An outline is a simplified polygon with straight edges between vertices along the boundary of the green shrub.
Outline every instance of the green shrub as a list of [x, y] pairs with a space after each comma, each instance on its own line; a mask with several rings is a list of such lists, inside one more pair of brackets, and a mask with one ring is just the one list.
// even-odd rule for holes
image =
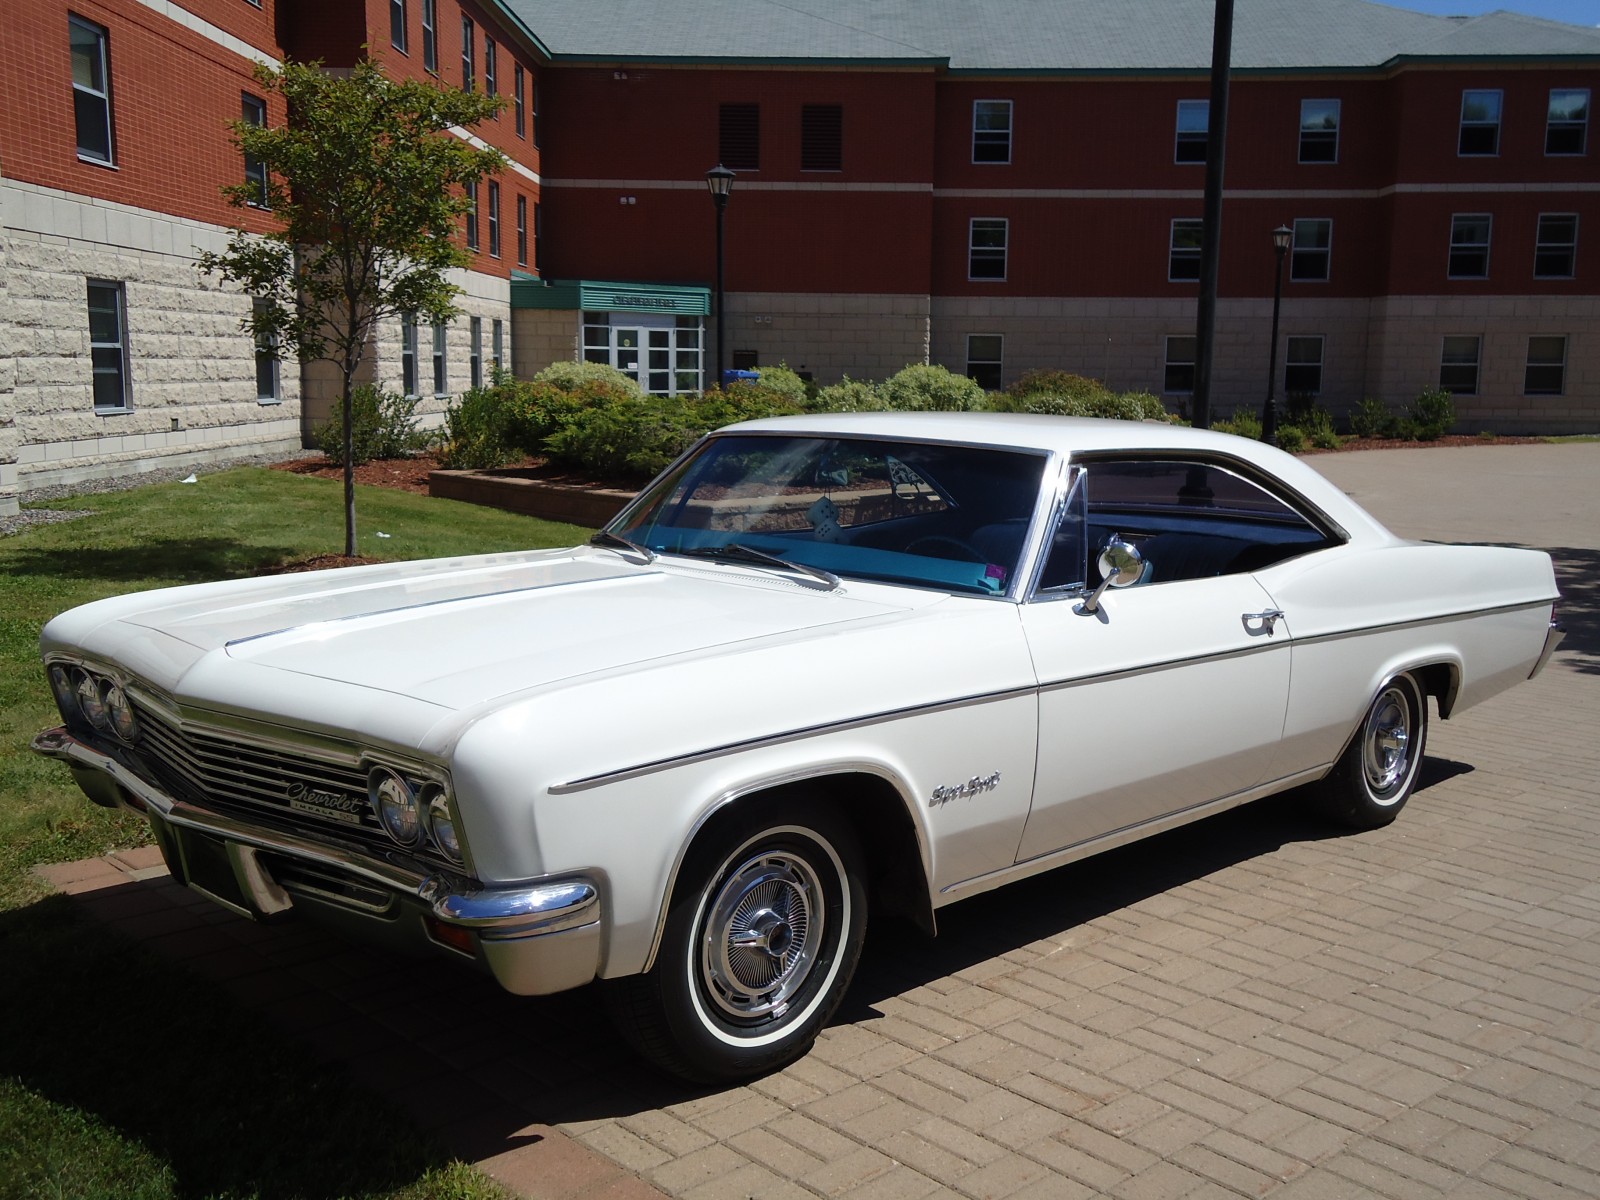
[[510, 388], [502, 387], [472, 389], [446, 407], [443, 444], [440, 455], [442, 465], [448, 469], [490, 469], [504, 465], [517, 457], [517, 448], [512, 439], [513, 410], [508, 400]]
[[970, 411], [988, 408], [985, 390], [973, 380], [953, 373], [939, 364], [909, 364], [879, 386], [878, 392], [889, 408], [904, 411]]
[[1278, 428], [1276, 435], [1276, 443], [1278, 448], [1289, 453], [1298, 453], [1305, 449], [1307, 438], [1305, 432], [1295, 425], [1285, 425]]
[[[359, 465], [376, 458], [402, 457], [422, 449], [430, 439], [428, 434], [416, 428], [415, 411], [420, 401], [420, 397], [407, 397], [366, 384], [353, 389], [351, 399], [353, 463]], [[344, 461], [342, 416], [336, 403], [333, 415], [314, 429], [314, 443], [332, 462], [342, 465]]]
[[[1026, 372], [1005, 391], [1011, 398], [1022, 398], [1043, 394], [1060, 397], [1094, 399], [1111, 394], [1109, 389], [1100, 381], [1063, 370], [1047, 369], [1039, 369]], [[1023, 408], [1014, 411], [1028, 411]]]
[[553, 363], [536, 374], [531, 381], [550, 385], [563, 391], [580, 391], [597, 385], [620, 389], [636, 397], [643, 394], [637, 382], [628, 374], [608, 364], [577, 361], [562, 361]]
[[1451, 430], [1457, 420], [1451, 392], [1440, 389], [1429, 389], [1420, 393], [1410, 406], [1408, 416], [1415, 427], [1415, 436], [1420, 440], [1428, 441], [1436, 440]]
[[1313, 394], [1304, 392], [1288, 393], [1285, 399], [1285, 424], [1299, 428], [1314, 445], [1318, 435], [1335, 436], [1335, 424], [1331, 413], [1317, 403]]
[[1356, 408], [1351, 411], [1349, 418], [1352, 431], [1358, 437], [1385, 438], [1395, 436], [1395, 418], [1383, 401], [1371, 396], [1364, 398]]
[[804, 380], [784, 363], [774, 366], [764, 366], [757, 368], [759, 376], [759, 386], [765, 390], [782, 396], [796, 406], [806, 406], [812, 390]]
[[822, 387], [812, 403], [816, 411], [831, 412], [882, 411], [889, 407], [875, 385], [868, 381], [858, 380], [845, 376], [841, 382]]
[[1325, 450], [1337, 450], [1343, 445], [1344, 439], [1330, 426], [1325, 428], [1319, 427], [1309, 432], [1309, 443], [1315, 448]]
[[583, 411], [640, 401], [644, 396], [628, 377], [618, 372], [611, 375], [594, 374], [584, 379], [565, 381], [566, 386], [538, 377], [528, 381], [518, 381], [506, 386], [504, 393], [508, 414], [507, 440], [526, 454], [545, 454], [547, 440]]
[[701, 427], [702, 433], [736, 422], [783, 415], [792, 415], [804, 411], [804, 388], [801, 380], [801, 395], [797, 398], [790, 387], [769, 387], [764, 369], [759, 382], [739, 381], [719, 391], [709, 391], [687, 401], [686, 412], [691, 423]]
[[1230, 419], [1213, 423], [1212, 428], [1217, 431], [1253, 440], [1261, 440], [1263, 429], [1260, 418], [1253, 410], [1244, 408], [1236, 409]]

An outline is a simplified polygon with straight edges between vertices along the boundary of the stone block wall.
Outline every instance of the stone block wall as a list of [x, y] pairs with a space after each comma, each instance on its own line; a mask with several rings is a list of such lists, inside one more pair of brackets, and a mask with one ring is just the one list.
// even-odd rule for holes
[[[762, 366], [784, 363], [797, 372], [810, 372], [818, 384], [837, 383], [847, 372], [852, 378], [882, 380], [908, 364], [928, 362], [930, 342], [930, 301], [927, 295], [862, 295], [799, 293], [730, 293], [727, 297], [727, 364], [731, 367], [735, 351], [755, 351]], [[709, 351], [715, 352], [715, 317], [707, 317]], [[712, 360], [706, 366], [708, 380], [716, 372]]]
[[576, 361], [581, 355], [581, 316], [577, 311], [549, 309], [518, 309], [513, 311], [511, 327], [513, 372], [520, 378], [529, 378], [553, 363]]

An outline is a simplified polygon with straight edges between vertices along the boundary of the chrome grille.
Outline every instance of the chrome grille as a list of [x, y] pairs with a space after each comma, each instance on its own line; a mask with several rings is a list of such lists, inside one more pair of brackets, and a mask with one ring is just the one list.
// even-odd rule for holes
[[[136, 699], [135, 705], [140, 731], [137, 754], [156, 780], [180, 798], [235, 813], [267, 813], [300, 827], [357, 836], [390, 846], [367, 802], [367, 777], [357, 764], [310, 756], [289, 748], [253, 743], [221, 732], [176, 724], [163, 713]], [[357, 798], [361, 804], [359, 825], [318, 818], [290, 807], [291, 789], [296, 785]]]

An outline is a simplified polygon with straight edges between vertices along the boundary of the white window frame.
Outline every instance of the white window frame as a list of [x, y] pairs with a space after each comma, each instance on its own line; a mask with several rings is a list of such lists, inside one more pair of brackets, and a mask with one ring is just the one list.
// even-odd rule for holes
[[[1205, 163], [1209, 150], [1209, 99], [1186, 99], [1177, 101], [1176, 107], [1173, 162], [1178, 165], [1195, 165]], [[1202, 150], [1200, 157], [1185, 157], [1179, 152], [1184, 145], [1193, 145], [1197, 141], [1195, 130], [1185, 130], [1185, 112], [1193, 113], [1198, 110], [1204, 112], [1206, 120], [1203, 134], [1198, 140]]]
[[[971, 160], [974, 165], [1009, 165], [1012, 160], [1014, 105], [1010, 99], [979, 99], [973, 101]], [[987, 108], [993, 116], [1004, 112], [1004, 130], [980, 125], [980, 110]], [[1003, 146], [1003, 157], [979, 158], [979, 146]]]
[[[997, 391], [1003, 386], [1004, 368], [1004, 335], [999, 333], [967, 333], [966, 338], [966, 364], [965, 373], [967, 378], [976, 379], [973, 373], [974, 366], [994, 368], [995, 387], [985, 389]], [[992, 339], [999, 345], [999, 356], [995, 358], [973, 358], [973, 344], [975, 339]]]
[[390, 34], [392, 47], [403, 54], [408, 54], [407, 0], [390, 0], [389, 6], [390, 14]]
[[[1481, 385], [1482, 357], [1482, 336], [1475, 334], [1444, 335], [1441, 341], [1440, 366], [1438, 385], [1441, 389], [1455, 395], [1476, 396]], [[1469, 360], [1462, 352], [1461, 344], [1471, 342], [1472, 354]], [[1465, 380], [1465, 371], [1470, 368], [1470, 385]], [[1452, 355], [1452, 343], [1457, 343], [1457, 348]]]
[[[1312, 165], [1333, 165], [1339, 162], [1340, 137], [1342, 122], [1342, 101], [1337, 98], [1302, 98], [1301, 103], [1298, 155], [1298, 163]], [[1324, 128], [1307, 128], [1307, 107], [1312, 106], [1332, 106], [1333, 121], [1332, 136], [1332, 157], [1307, 157], [1306, 152], [1309, 134], [1312, 146], [1326, 144], [1328, 131]]]
[[[1545, 155], [1552, 157], [1584, 157], [1587, 153], [1587, 134], [1592, 93], [1589, 88], [1552, 88], [1549, 93], [1546, 130]], [[1556, 96], [1583, 95], [1583, 116], [1582, 120], [1556, 119]], [[1552, 134], [1560, 130], [1577, 128], [1579, 147], [1575, 150], [1551, 151], [1550, 146]]]
[[[1576, 274], [1576, 258], [1580, 218], [1578, 213], [1540, 213], [1537, 218], [1534, 269], [1534, 279], [1573, 279]], [[1546, 240], [1545, 221], [1571, 221], [1571, 240], [1558, 242]], [[1542, 272], [1539, 268], [1541, 255], [1562, 252], [1567, 254], [1567, 269], [1560, 273]]]
[[[89, 320], [91, 387], [91, 407], [98, 416], [132, 411], [130, 359], [128, 344], [126, 290], [125, 281], [88, 277], [86, 281], [86, 301], [88, 313], [111, 311], [115, 317], [116, 341], [95, 341], [92, 315]], [[118, 403], [103, 405], [99, 403], [94, 385], [94, 376], [114, 374], [117, 382]], [[112, 309], [93, 307], [95, 289], [112, 292]], [[115, 369], [98, 367], [95, 360], [105, 361], [108, 351], [115, 355]]]
[[[1007, 281], [1009, 265], [1009, 219], [1002, 217], [974, 217], [969, 219], [968, 264], [968, 281], [985, 283], [1002, 283]], [[976, 240], [980, 224], [991, 230], [997, 226], [1001, 235], [1001, 242], [997, 254], [994, 246], [978, 246]], [[999, 261], [1000, 274], [974, 274], [973, 267], [977, 261]]]
[[436, 75], [438, 71], [437, 0], [421, 0], [421, 24], [423, 47], [423, 65], [425, 70]]
[[411, 314], [403, 314], [401, 318], [401, 354], [402, 392], [408, 399], [420, 396], [420, 387], [418, 373], [418, 328], [415, 316]]
[[462, 90], [466, 92], [474, 92], [476, 87], [476, 25], [471, 17], [463, 15], [461, 19], [462, 47], [461, 59], [462, 75]]
[[[1504, 115], [1504, 98], [1502, 89], [1463, 89], [1458, 134], [1457, 157], [1499, 157]], [[1468, 129], [1481, 129], [1493, 127], [1494, 133], [1494, 148], [1489, 151], [1467, 151], [1462, 148]], [[1495, 118], [1491, 121], [1478, 119], [1468, 120], [1467, 111], [1471, 98], [1478, 96], [1494, 96]]]
[[[1202, 218], [1174, 218], [1170, 221], [1168, 256], [1168, 282], [1179, 283], [1196, 283], [1200, 280], [1204, 233]], [[1201, 239], [1193, 246], [1178, 246], [1178, 235], [1180, 228], [1186, 231], [1193, 229]], [[1193, 275], [1175, 273], [1174, 267], [1180, 262], [1192, 262], [1194, 267]]]
[[[1194, 390], [1194, 381], [1198, 359], [1198, 338], [1193, 334], [1166, 335], [1164, 349], [1163, 394], [1176, 395], [1192, 395]], [[1188, 369], [1190, 376], [1189, 388], [1175, 388], [1170, 386], [1172, 369], [1176, 367]], [[1174, 342], [1188, 342], [1188, 357], [1173, 357]]]
[[[1333, 222], [1331, 218], [1295, 218], [1292, 223], [1293, 237], [1290, 255], [1290, 269], [1289, 274], [1291, 281], [1303, 283], [1327, 283], [1331, 277], [1331, 257]], [[1327, 235], [1325, 246], [1301, 245], [1302, 225], [1324, 227]], [[1321, 261], [1323, 272], [1319, 275], [1298, 273], [1299, 263]]]
[[493, 372], [497, 373], [508, 368], [504, 356], [504, 321], [500, 318], [493, 318], [491, 325], [491, 359]]
[[[498, 47], [496, 41], [486, 33], [484, 40], [483, 74], [485, 95], [492, 98], [498, 96]], [[494, 119], [498, 119], [498, 109], [493, 115]]]
[[[74, 119], [77, 156], [80, 161], [97, 165], [114, 166], [116, 162], [116, 147], [109, 48], [109, 31], [104, 27], [69, 12], [69, 51], [75, 60], [76, 52], [71, 47], [71, 36], [74, 29], [88, 34], [94, 41], [94, 55], [90, 66], [99, 77], [99, 87], [92, 81], [80, 82], [72, 70], [72, 84], [74, 96]], [[85, 105], [96, 108], [101, 115], [94, 123], [94, 133], [103, 133], [106, 150], [103, 156], [93, 150], [85, 151], [83, 131]]]
[[[1527, 346], [1523, 394], [1531, 396], [1542, 395], [1565, 396], [1565, 377], [1570, 341], [1567, 335], [1530, 335]], [[1538, 369], [1549, 370], [1553, 367], [1559, 372], [1558, 384], [1554, 389], [1530, 387], [1533, 370]], [[1534, 342], [1558, 341], [1562, 349], [1559, 359], [1542, 358], [1536, 361], [1534, 357]]]
[[468, 207], [464, 215], [465, 227], [465, 245], [468, 250], [475, 251], [480, 250], [479, 200], [478, 181], [470, 180], [463, 185], [468, 203]]
[[[1315, 396], [1322, 394], [1325, 382], [1324, 375], [1326, 363], [1326, 335], [1296, 334], [1285, 338], [1283, 390], [1286, 397], [1293, 394], [1308, 394]], [[1316, 386], [1312, 388], [1290, 387], [1290, 370], [1296, 367], [1306, 368], [1314, 365], [1316, 370]], [[1316, 343], [1317, 353], [1315, 360], [1307, 359], [1295, 360], [1293, 354], [1297, 343], [1303, 345]]]
[[433, 393], [436, 398], [449, 395], [447, 346], [448, 324], [436, 323], [432, 327], [432, 343]]
[[469, 384], [471, 388], [481, 389], [484, 383], [483, 366], [483, 340], [482, 317], [472, 315], [469, 319]]
[[526, 139], [526, 108], [525, 104], [526, 88], [526, 70], [520, 62], [515, 62], [513, 71], [514, 121], [515, 134], [520, 139]]
[[[263, 405], [282, 403], [281, 376], [281, 360], [278, 337], [274, 336], [266, 339], [256, 338], [254, 342], [254, 356], [256, 381], [257, 403]], [[252, 309], [258, 311], [266, 306], [266, 301], [260, 298], [252, 298]], [[263, 387], [264, 374], [266, 382], [265, 391]]]
[[516, 198], [516, 234], [517, 244], [516, 259], [519, 266], [527, 267], [528, 263], [528, 242], [527, 197], [519, 193]]
[[488, 186], [488, 207], [487, 216], [489, 251], [490, 256], [497, 259], [501, 257], [500, 208], [500, 185], [498, 181], [489, 181]]
[[[1493, 213], [1457, 213], [1452, 215], [1447, 278], [1454, 280], [1481, 280], [1489, 278], [1493, 228]], [[1456, 253], [1475, 252], [1481, 249], [1483, 264], [1481, 273], [1474, 274], [1458, 273], [1454, 270]], [[1482, 221], [1487, 225], [1482, 241], [1466, 241], [1458, 239], [1458, 226], [1467, 221]]]
[[[265, 210], [270, 208], [268, 186], [268, 171], [265, 163], [246, 153], [244, 159], [245, 184], [255, 186], [256, 198], [248, 202], [250, 206]], [[267, 105], [264, 98], [244, 91], [241, 95], [241, 119], [246, 123], [264, 128], [267, 123]]]

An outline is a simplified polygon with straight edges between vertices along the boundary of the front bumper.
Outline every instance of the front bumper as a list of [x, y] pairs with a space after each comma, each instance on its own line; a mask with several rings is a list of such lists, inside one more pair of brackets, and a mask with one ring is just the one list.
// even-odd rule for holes
[[[423, 871], [402, 857], [382, 858], [309, 836], [261, 826], [176, 799], [113, 756], [61, 726], [39, 733], [32, 742], [33, 750], [66, 763], [86, 796], [102, 806], [128, 808], [146, 815], [173, 877], [234, 912], [257, 920], [273, 919], [301, 906], [339, 918], [344, 928], [385, 941], [426, 941], [460, 951], [464, 939], [502, 986], [515, 994], [545, 994], [580, 986], [596, 976], [601, 946], [600, 900], [596, 883], [583, 877], [555, 877], [510, 885], [482, 885], [468, 879]], [[441, 942], [440, 929], [465, 931], [468, 937]], [[395, 926], [400, 936], [383, 936], [378, 925]]]

